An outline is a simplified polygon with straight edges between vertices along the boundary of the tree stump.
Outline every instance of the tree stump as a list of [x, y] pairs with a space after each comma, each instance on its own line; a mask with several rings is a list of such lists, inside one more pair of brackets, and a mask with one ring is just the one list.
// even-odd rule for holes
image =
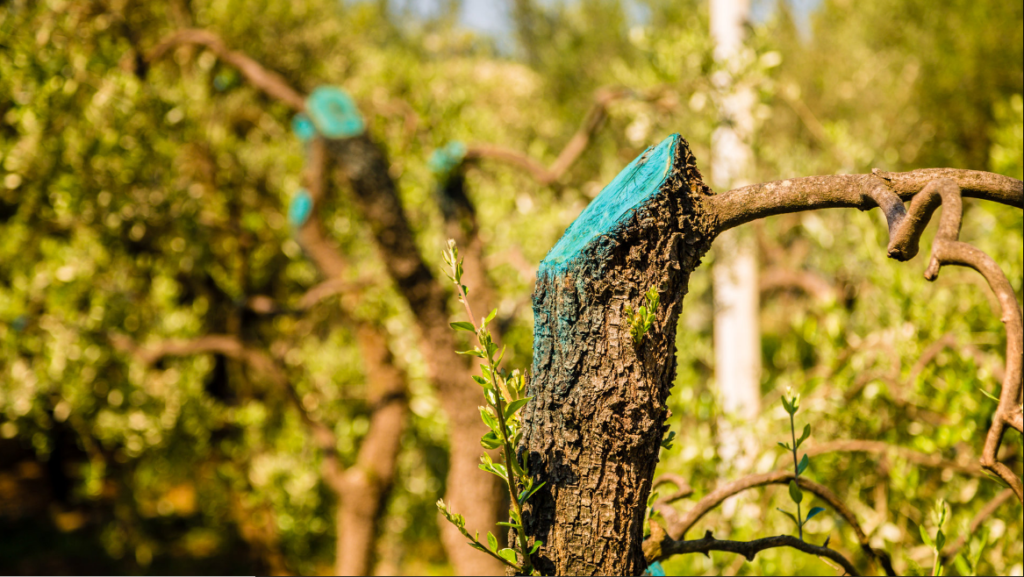
[[[711, 246], [716, 226], [705, 207], [712, 193], [703, 181], [687, 142], [676, 134], [650, 149], [628, 166], [583, 212], [541, 264], [533, 298], [535, 319], [534, 361], [529, 393], [535, 399], [525, 408], [523, 450], [530, 452], [530, 470], [548, 485], [529, 502], [524, 519], [531, 536], [545, 542], [534, 563], [545, 575], [640, 575], [647, 567], [642, 550], [643, 524], [668, 412], [666, 402], [676, 374], [675, 345], [676, 326], [691, 275]], [[657, 287], [661, 297], [654, 324], [639, 344], [634, 344], [625, 310], [638, 310], [651, 287]]]

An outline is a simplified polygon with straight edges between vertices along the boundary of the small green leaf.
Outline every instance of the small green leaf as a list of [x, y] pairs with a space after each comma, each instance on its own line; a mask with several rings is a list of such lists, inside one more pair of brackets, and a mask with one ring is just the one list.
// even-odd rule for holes
[[539, 491], [540, 489], [546, 485], [546, 482], [535, 487], [531, 490], [520, 496], [520, 504], [523, 504]]
[[935, 548], [938, 552], [944, 549], [946, 544], [946, 537], [943, 531], [939, 530], [937, 535]]
[[518, 561], [515, 551], [511, 549], [507, 548], [498, 552], [498, 555], [511, 564], [515, 565]]
[[778, 446], [787, 451], [790, 452], [793, 450], [787, 443], [780, 443], [782, 442], [778, 443]]
[[534, 544], [530, 551], [531, 556], [537, 553], [542, 546], [544, 545], [543, 541], [542, 541], [537, 540]]
[[792, 520], [798, 527], [800, 524], [796, 517], [792, 514], [788, 512], [781, 509], [776, 509], [781, 513], [782, 513]]
[[919, 530], [921, 538], [925, 545], [926, 545], [930, 548], [934, 548], [935, 544], [926, 530], [923, 526], [919, 526]]
[[476, 334], [476, 329], [472, 323], [466, 322], [455, 322], [449, 324], [454, 329], [468, 332]]
[[502, 446], [502, 442], [492, 430], [482, 437], [481, 442], [482, 447], [488, 450], [496, 450]]
[[506, 419], [510, 418], [514, 415], [529, 402], [533, 398], [525, 398], [510, 403], [505, 411], [505, 415]]
[[498, 309], [494, 309], [486, 318], [485, 321], [488, 323], [492, 321], [496, 316], [498, 312]]
[[972, 575], [976, 572], [969, 564], [961, 555], [957, 555], [954, 561], [958, 571], [962, 575]]
[[791, 481], [789, 487], [789, 493], [793, 501], [797, 504], [801, 504], [803, 500], [804, 496], [802, 491], [798, 485], [795, 481]]
[[800, 438], [797, 442], [796, 447], [798, 449], [810, 438], [811, 434], [811, 425], [806, 425]]
[[484, 553], [488, 553], [488, 552], [485, 547], [484, 547], [478, 543], [472, 541], [468, 543], [471, 547], [479, 551]]
[[457, 354], [467, 356], [471, 356], [486, 360], [486, 355], [482, 351], [474, 349], [470, 351], [458, 351]]
[[475, 375], [471, 378], [480, 385], [483, 386], [490, 384], [490, 381], [485, 378], [480, 376]]
[[810, 460], [808, 456], [804, 455], [797, 468], [797, 476], [801, 475], [806, 471], [810, 464]]
[[487, 533], [487, 544], [491, 551], [497, 552], [499, 547], [497, 539], [494, 534], [489, 531]]
[[504, 522], [500, 522], [496, 524], [498, 525], [497, 526], [505, 527], [510, 529], [517, 530], [521, 528], [521, 526], [513, 523]]
[[787, 413], [791, 415], [795, 413], [792, 406], [786, 397], [782, 397], [782, 402]]
[[805, 522], [809, 521], [820, 514], [826, 511], [825, 509], [820, 507], [815, 507], [809, 512], [805, 520]]

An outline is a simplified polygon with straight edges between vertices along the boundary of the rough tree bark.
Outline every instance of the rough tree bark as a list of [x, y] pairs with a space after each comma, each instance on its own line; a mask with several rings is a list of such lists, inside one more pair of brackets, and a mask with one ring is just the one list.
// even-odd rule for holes
[[[526, 407], [522, 450], [529, 451], [531, 468], [547, 485], [528, 505], [524, 520], [531, 535], [545, 542], [536, 562], [537, 569], [548, 575], [639, 575], [646, 567], [642, 546], [644, 513], [667, 417], [666, 401], [675, 375], [674, 353], [676, 326], [689, 277], [711, 245], [714, 227], [703, 207], [710, 195], [684, 139], [675, 135], [633, 162], [581, 215], [541, 265], [534, 295], [535, 329], [533, 378], [529, 391], [534, 400]], [[635, 347], [624, 309], [638, 309], [651, 286], [663, 296], [653, 328]]]

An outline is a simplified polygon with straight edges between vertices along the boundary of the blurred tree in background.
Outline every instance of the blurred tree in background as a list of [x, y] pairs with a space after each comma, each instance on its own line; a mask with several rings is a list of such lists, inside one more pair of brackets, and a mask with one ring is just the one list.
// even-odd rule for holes
[[[420, 253], [431, 267], [450, 233], [429, 158], [449, 142], [501, 145], [550, 165], [584, 121], [600, 88], [626, 87], [633, 92], [613, 101], [583, 156], [556, 183], [543, 183], [505, 164], [483, 160], [465, 174], [510, 362], [528, 366], [532, 347], [531, 293], [537, 264], [592, 197], [644, 148], [678, 131], [703, 161], [718, 117], [706, 5], [697, 1], [508, 2], [518, 48], [510, 56], [496, 40], [460, 27], [454, 0], [433, 17], [413, 19], [381, 2], [243, 0], [4, 0], [0, 9], [0, 557], [11, 573], [331, 573], [335, 564], [337, 494], [328, 484], [324, 461], [354, 466], [377, 408], [359, 327], [375, 326], [408, 385], [408, 415], [375, 549], [379, 574], [449, 573], [433, 503], [446, 491], [450, 432], [408, 308], [388, 276], [369, 227], [344, 190], [316, 206], [314, 217], [349, 264], [341, 291], [304, 301], [323, 279], [288, 220], [308, 155], [292, 133], [290, 109], [256, 90], [223, 58], [201, 46], [182, 46], [152, 64], [145, 55], [176, 28], [208, 29], [306, 94], [321, 85], [339, 85], [355, 97], [372, 134], [386, 149]], [[970, 272], [950, 271], [930, 285], [915, 266], [896, 266], [885, 258], [885, 226], [873, 215], [841, 211], [777, 217], [755, 226], [763, 269], [764, 414], [760, 473], [786, 465], [775, 445], [789, 434], [778, 400], [788, 386], [801, 393], [819, 457], [809, 475], [839, 494], [860, 519], [874, 546], [890, 551], [900, 572], [918, 572], [932, 562], [917, 527], [934, 530], [930, 513], [941, 499], [952, 506], [947, 532], [984, 548], [979, 574], [1022, 574], [1020, 506], [1011, 500], [974, 531], [968, 525], [1003, 489], [973, 466], [994, 407], [1006, 338], [987, 291]], [[1007, 1], [825, 0], [802, 31], [785, 1], [770, 20], [753, 25], [742, 79], [758, 91], [756, 156], [759, 179], [942, 166], [990, 170], [1021, 179], [1024, 7]], [[718, 458], [710, 268], [694, 275], [681, 322], [678, 383], [671, 402], [677, 443], [662, 456], [661, 472], [683, 475], [700, 497], [719, 485], [731, 466]], [[968, 201], [964, 238], [992, 255], [1022, 294], [1021, 212]], [[699, 526], [740, 539], [792, 531], [788, 519], [773, 511], [786, 492], [767, 489], [708, 516]], [[731, 557], [679, 558], [665, 565], [670, 574], [820, 574], [827, 566], [778, 550], [748, 564]], [[842, 520], [822, 514], [806, 528], [813, 538], [855, 555], [859, 546]], [[213, 335], [244, 346], [153, 353]], [[320, 449], [312, 422], [329, 424], [336, 455]], [[1011, 434], [1006, 456], [1021, 475], [1021, 437]], [[907, 451], [836, 445], [847, 440], [881, 442]]]

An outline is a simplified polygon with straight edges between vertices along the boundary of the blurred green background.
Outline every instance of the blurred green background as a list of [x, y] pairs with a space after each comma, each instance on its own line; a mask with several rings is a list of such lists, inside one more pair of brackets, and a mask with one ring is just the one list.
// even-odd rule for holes
[[[514, 2], [441, 1], [427, 10], [382, 0], [348, 3], [335, 0], [0, 0], [0, 572], [23, 574], [322, 574], [334, 571], [336, 498], [321, 479], [321, 459], [297, 410], [239, 363], [219, 355], [170, 358], [148, 367], [110, 342], [118, 334], [141, 344], [227, 333], [270, 351], [309, 410], [335, 427], [342, 464], [351, 464], [368, 428], [369, 403], [353, 325], [329, 298], [302, 315], [259, 315], [245, 306], [257, 294], [292, 303], [318, 281], [287, 224], [288, 203], [299, 187], [304, 158], [287, 108], [249, 87], [237, 71], [203, 48], [185, 48], [150, 66], [140, 57], [174, 28], [209, 28], [305, 93], [321, 85], [339, 85], [356, 97], [373, 136], [386, 147], [422, 254], [435, 266], [446, 236], [428, 160], [434, 150], [452, 141], [499, 144], [550, 163], [577, 129], [601, 87], [624, 86], [656, 98], [617, 100], [588, 150], [558, 186], [543, 186], [507, 166], [485, 162], [467, 173], [513, 366], [530, 367], [533, 320], [529, 302], [536, 266], [590, 199], [643, 149], [676, 131], [688, 139], [704, 167], [719, 114], [706, 0], [609, 0]], [[752, 426], [762, 444], [757, 471], [787, 466], [776, 444], [789, 434], [778, 398], [789, 386], [804, 395], [803, 421], [815, 426], [815, 442], [879, 440], [954, 462], [975, 462], [996, 403], [1006, 338], [988, 290], [970, 271], [946, 270], [934, 285], [924, 281], [922, 259], [902, 266], [885, 258], [886, 229], [878, 214], [830, 211], [774, 218], [752, 226], [763, 271], [811, 279], [816, 291], [765, 285], [762, 297], [764, 415]], [[1024, 6], [1002, 0], [833, 0], [797, 5], [758, 3], [739, 77], [757, 93], [756, 175], [763, 181], [807, 175], [943, 167], [989, 170], [1022, 179]], [[411, 414], [377, 545], [380, 574], [449, 574], [433, 503], [445, 492], [447, 433], [404, 302], [389, 282], [367, 227], [343, 193], [316, 214], [353, 265], [351, 281], [373, 280], [356, 313], [385, 326], [396, 362], [409, 376]], [[810, 475], [842, 497], [901, 572], [923, 574], [932, 564], [917, 527], [935, 531], [931, 511], [944, 498], [953, 511], [946, 533], [987, 541], [980, 574], [1022, 574], [1021, 507], [1012, 502], [971, 535], [967, 524], [1003, 488], [987, 477], [913, 463], [899, 455], [833, 452], [818, 458]], [[688, 477], [699, 497], [740, 473], [718, 456], [720, 414], [714, 388], [711, 273], [708, 265], [695, 274], [682, 316], [671, 424], [678, 437], [659, 469]], [[1022, 216], [1019, 210], [968, 201], [963, 237], [996, 258], [1021, 298]], [[786, 491], [769, 489], [740, 499], [700, 523], [721, 538], [748, 539], [793, 531], [782, 514]], [[665, 565], [669, 575], [817, 575], [828, 567], [791, 552], [775, 550], [748, 564], [730, 556], [679, 558]], [[809, 534], [855, 557], [860, 554], [847, 526], [829, 514], [810, 524]], [[921, 353], [948, 334], [956, 344], [916, 371]], [[1007, 435], [1007, 458], [1021, 475], [1021, 437]]]

